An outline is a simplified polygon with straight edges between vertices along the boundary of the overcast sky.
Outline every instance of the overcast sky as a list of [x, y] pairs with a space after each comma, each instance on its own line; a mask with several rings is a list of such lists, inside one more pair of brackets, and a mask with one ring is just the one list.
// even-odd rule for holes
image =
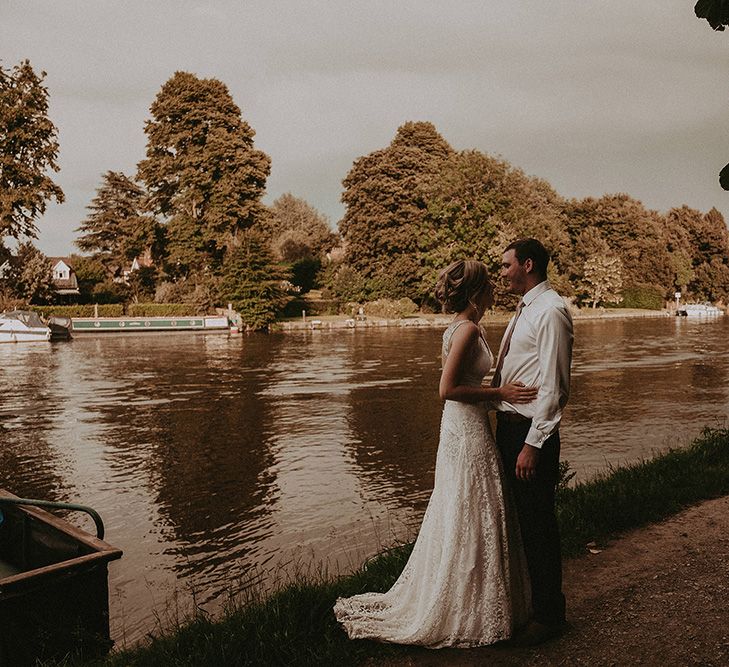
[[729, 220], [729, 195], [718, 186], [717, 173], [729, 160], [729, 33], [715, 33], [693, 14], [694, 0], [549, 0], [479, 0], [474, 2], [422, 0], [218, 1], [102, 0], [0, 0], [0, 60], [5, 69], [27, 58], [37, 71], [46, 70], [51, 118], [59, 130], [61, 171], [55, 176], [68, 198], [62, 206], [51, 205], [39, 223], [39, 246], [47, 255], [64, 255], [76, 250], [73, 239], [104, 172], [118, 169], [132, 176], [145, 152], [144, 122], [158, 90], [177, 69], [224, 81], [256, 134], [255, 144], [273, 159], [266, 202], [288, 191], [307, 200], [336, 223], [342, 217], [341, 182], [355, 158], [388, 145], [398, 126], [409, 120], [430, 120], [454, 149], [475, 149], [502, 156], [528, 173], [547, 179], [560, 194], [571, 198], [625, 191], [661, 212], [684, 203], [705, 211], [715, 205]]

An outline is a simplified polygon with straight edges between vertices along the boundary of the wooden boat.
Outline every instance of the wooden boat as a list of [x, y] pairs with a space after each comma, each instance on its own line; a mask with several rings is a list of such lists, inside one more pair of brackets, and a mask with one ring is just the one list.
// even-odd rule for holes
[[[17, 503], [24, 500], [0, 489], [0, 607], [0, 665], [22, 666], [71, 654], [86, 658], [104, 655], [110, 648], [107, 564], [121, 557], [122, 552], [103, 541], [103, 525], [97, 520], [97, 531], [101, 537], [94, 537], [66, 521], [39, 508]], [[89, 510], [75, 505], [65, 505], [69, 508]], [[40, 503], [57, 506], [63, 503]]]
[[109, 333], [131, 333], [173, 331], [228, 332], [230, 327], [227, 316], [200, 316], [198, 317], [145, 317], [93, 318], [73, 318], [73, 328], [74, 334]]
[[15, 310], [0, 314], [0, 343], [9, 342], [13, 343], [18, 342], [44, 342], [49, 340], [51, 335], [50, 329], [41, 320], [38, 314], [32, 311]]

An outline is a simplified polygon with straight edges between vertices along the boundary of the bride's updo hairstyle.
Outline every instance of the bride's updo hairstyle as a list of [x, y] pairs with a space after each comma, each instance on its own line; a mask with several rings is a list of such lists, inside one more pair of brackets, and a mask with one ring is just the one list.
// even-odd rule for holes
[[444, 311], [448, 313], [458, 313], [464, 311], [475, 297], [486, 291], [493, 292], [493, 284], [489, 278], [486, 266], [481, 262], [474, 260], [457, 260], [440, 272], [435, 289], [435, 297], [442, 305]]

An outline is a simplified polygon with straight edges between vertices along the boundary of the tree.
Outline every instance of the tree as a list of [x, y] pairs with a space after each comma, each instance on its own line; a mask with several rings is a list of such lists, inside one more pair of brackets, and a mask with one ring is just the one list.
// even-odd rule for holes
[[176, 72], [162, 87], [150, 109], [152, 117], [146, 124], [147, 143], [146, 156], [138, 165], [138, 177], [146, 186], [151, 210], [167, 219], [167, 237], [168, 261], [182, 274], [210, 269], [216, 272], [227, 253], [237, 247], [239, 234], [265, 216], [265, 208], [261, 202], [270, 168], [270, 158], [253, 146], [254, 131], [242, 117], [225, 84], [216, 79], [201, 79], [188, 72]]
[[281, 268], [277, 266], [264, 238], [257, 231], [249, 230], [241, 233], [239, 245], [229, 253], [223, 266], [220, 293], [221, 302], [230, 302], [239, 313], [245, 326], [251, 330], [265, 329], [275, 319], [276, 315], [286, 302], [286, 296], [281, 284], [288, 276]]
[[83, 251], [96, 252], [98, 257], [107, 267], [111, 265], [122, 266], [142, 254], [159, 255], [160, 231], [154, 217], [144, 212], [145, 191], [121, 172], [107, 171], [95, 197], [87, 208], [90, 212], [84, 222], [76, 231], [85, 233], [76, 240], [76, 245]]
[[427, 213], [420, 235], [425, 270], [423, 277], [423, 298], [432, 291], [438, 271], [456, 259], [475, 257], [486, 263], [494, 275], [498, 275], [503, 249], [511, 242], [520, 237], [538, 236], [552, 253], [557, 272], [561, 271], [560, 250], [569, 247], [569, 238], [562, 221], [562, 200], [546, 181], [527, 176], [504, 160], [473, 150], [451, 154], [443, 164], [439, 176], [422, 187], [422, 194], [427, 204]]
[[713, 30], [720, 31], [725, 31], [725, 26], [729, 25], [729, 2], [726, 0], [698, 0], [695, 5], [694, 10], [697, 17], [701, 19], [706, 19]]
[[619, 303], [622, 299], [621, 293], [622, 287], [622, 263], [619, 257], [610, 253], [594, 255], [585, 261], [583, 272], [583, 285], [594, 309], [599, 303]]
[[[663, 219], [657, 212], [646, 209], [641, 202], [622, 192], [597, 198], [588, 197], [582, 200], [571, 200], [565, 203], [565, 223], [573, 243], [573, 254], [577, 257], [584, 254], [579, 247], [581, 234], [592, 227], [607, 244], [610, 251], [620, 258], [623, 268], [623, 279], [626, 286], [649, 285], [657, 286], [666, 297], [672, 290], [673, 277], [669, 253], [666, 242]], [[579, 262], [570, 269], [573, 282], [578, 281], [582, 270]]]
[[47, 175], [47, 170], [60, 171], [56, 161], [58, 154], [57, 129], [48, 117], [48, 90], [42, 83], [47, 73], [36, 75], [29, 61], [25, 61], [8, 71], [0, 65], [0, 241], [4, 236], [37, 238], [37, 230], [35, 220], [45, 212], [47, 201], [54, 199], [61, 204], [64, 200], [63, 190]]
[[278, 260], [291, 263], [302, 259], [321, 258], [337, 244], [338, 236], [331, 228], [327, 217], [322, 214], [305, 200], [287, 192], [275, 200], [270, 209], [271, 214], [263, 226], [264, 234], [268, 239], [275, 256]]
[[28, 303], [42, 304], [52, 301], [55, 293], [53, 280], [52, 267], [50, 260], [29, 241], [18, 246], [16, 255], [12, 258], [10, 272], [7, 281], [12, 291], [17, 298], [23, 299]]
[[428, 206], [422, 195], [423, 186], [438, 176], [445, 161], [454, 151], [429, 122], [408, 122], [398, 129], [395, 137], [389, 146], [356, 160], [343, 182], [345, 188], [341, 198], [347, 209], [339, 225], [346, 247], [345, 262], [365, 279], [370, 297], [418, 297], [423, 273], [421, 257], [420, 238]]

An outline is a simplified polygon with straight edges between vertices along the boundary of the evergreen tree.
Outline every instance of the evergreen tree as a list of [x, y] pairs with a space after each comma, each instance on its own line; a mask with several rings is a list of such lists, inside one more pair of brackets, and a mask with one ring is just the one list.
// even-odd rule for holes
[[286, 297], [282, 283], [288, 276], [280, 267], [276, 265], [264, 237], [254, 230], [247, 230], [239, 236], [240, 244], [229, 253], [223, 266], [220, 288], [220, 298], [223, 303], [230, 302], [240, 315], [245, 326], [251, 330], [260, 330], [265, 328], [274, 321], [277, 313], [285, 305]]
[[162, 87], [150, 109], [152, 116], [144, 128], [148, 139], [145, 159], [138, 164], [138, 176], [149, 192], [151, 210], [168, 220], [166, 239], [170, 263], [181, 274], [208, 270], [217, 271], [226, 253], [237, 245], [239, 234], [265, 216], [265, 208], [261, 202], [270, 168], [270, 158], [253, 146], [254, 131], [241, 117], [240, 109], [234, 102], [225, 84], [216, 79], [201, 79], [188, 72], [176, 72]]
[[106, 265], [122, 266], [137, 257], [146, 254], [158, 256], [160, 231], [154, 217], [144, 212], [145, 193], [142, 188], [121, 172], [108, 171], [103, 177], [103, 183], [97, 190], [96, 196], [87, 208], [90, 212], [83, 224], [76, 231], [85, 232], [75, 243], [81, 250], [96, 253], [98, 258]]
[[58, 171], [57, 158], [58, 154], [57, 129], [48, 117], [48, 90], [42, 83], [46, 74], [37, 75], [27, 60], [7, 71], [0, 64], [0, 242], [4, 236], [36, 238], [37, 234], [36, 219], [45, 212], [47, 201], [54, 199], [59, 203], [64, 201], [63, 191], [47, 174], [48, 170]]

